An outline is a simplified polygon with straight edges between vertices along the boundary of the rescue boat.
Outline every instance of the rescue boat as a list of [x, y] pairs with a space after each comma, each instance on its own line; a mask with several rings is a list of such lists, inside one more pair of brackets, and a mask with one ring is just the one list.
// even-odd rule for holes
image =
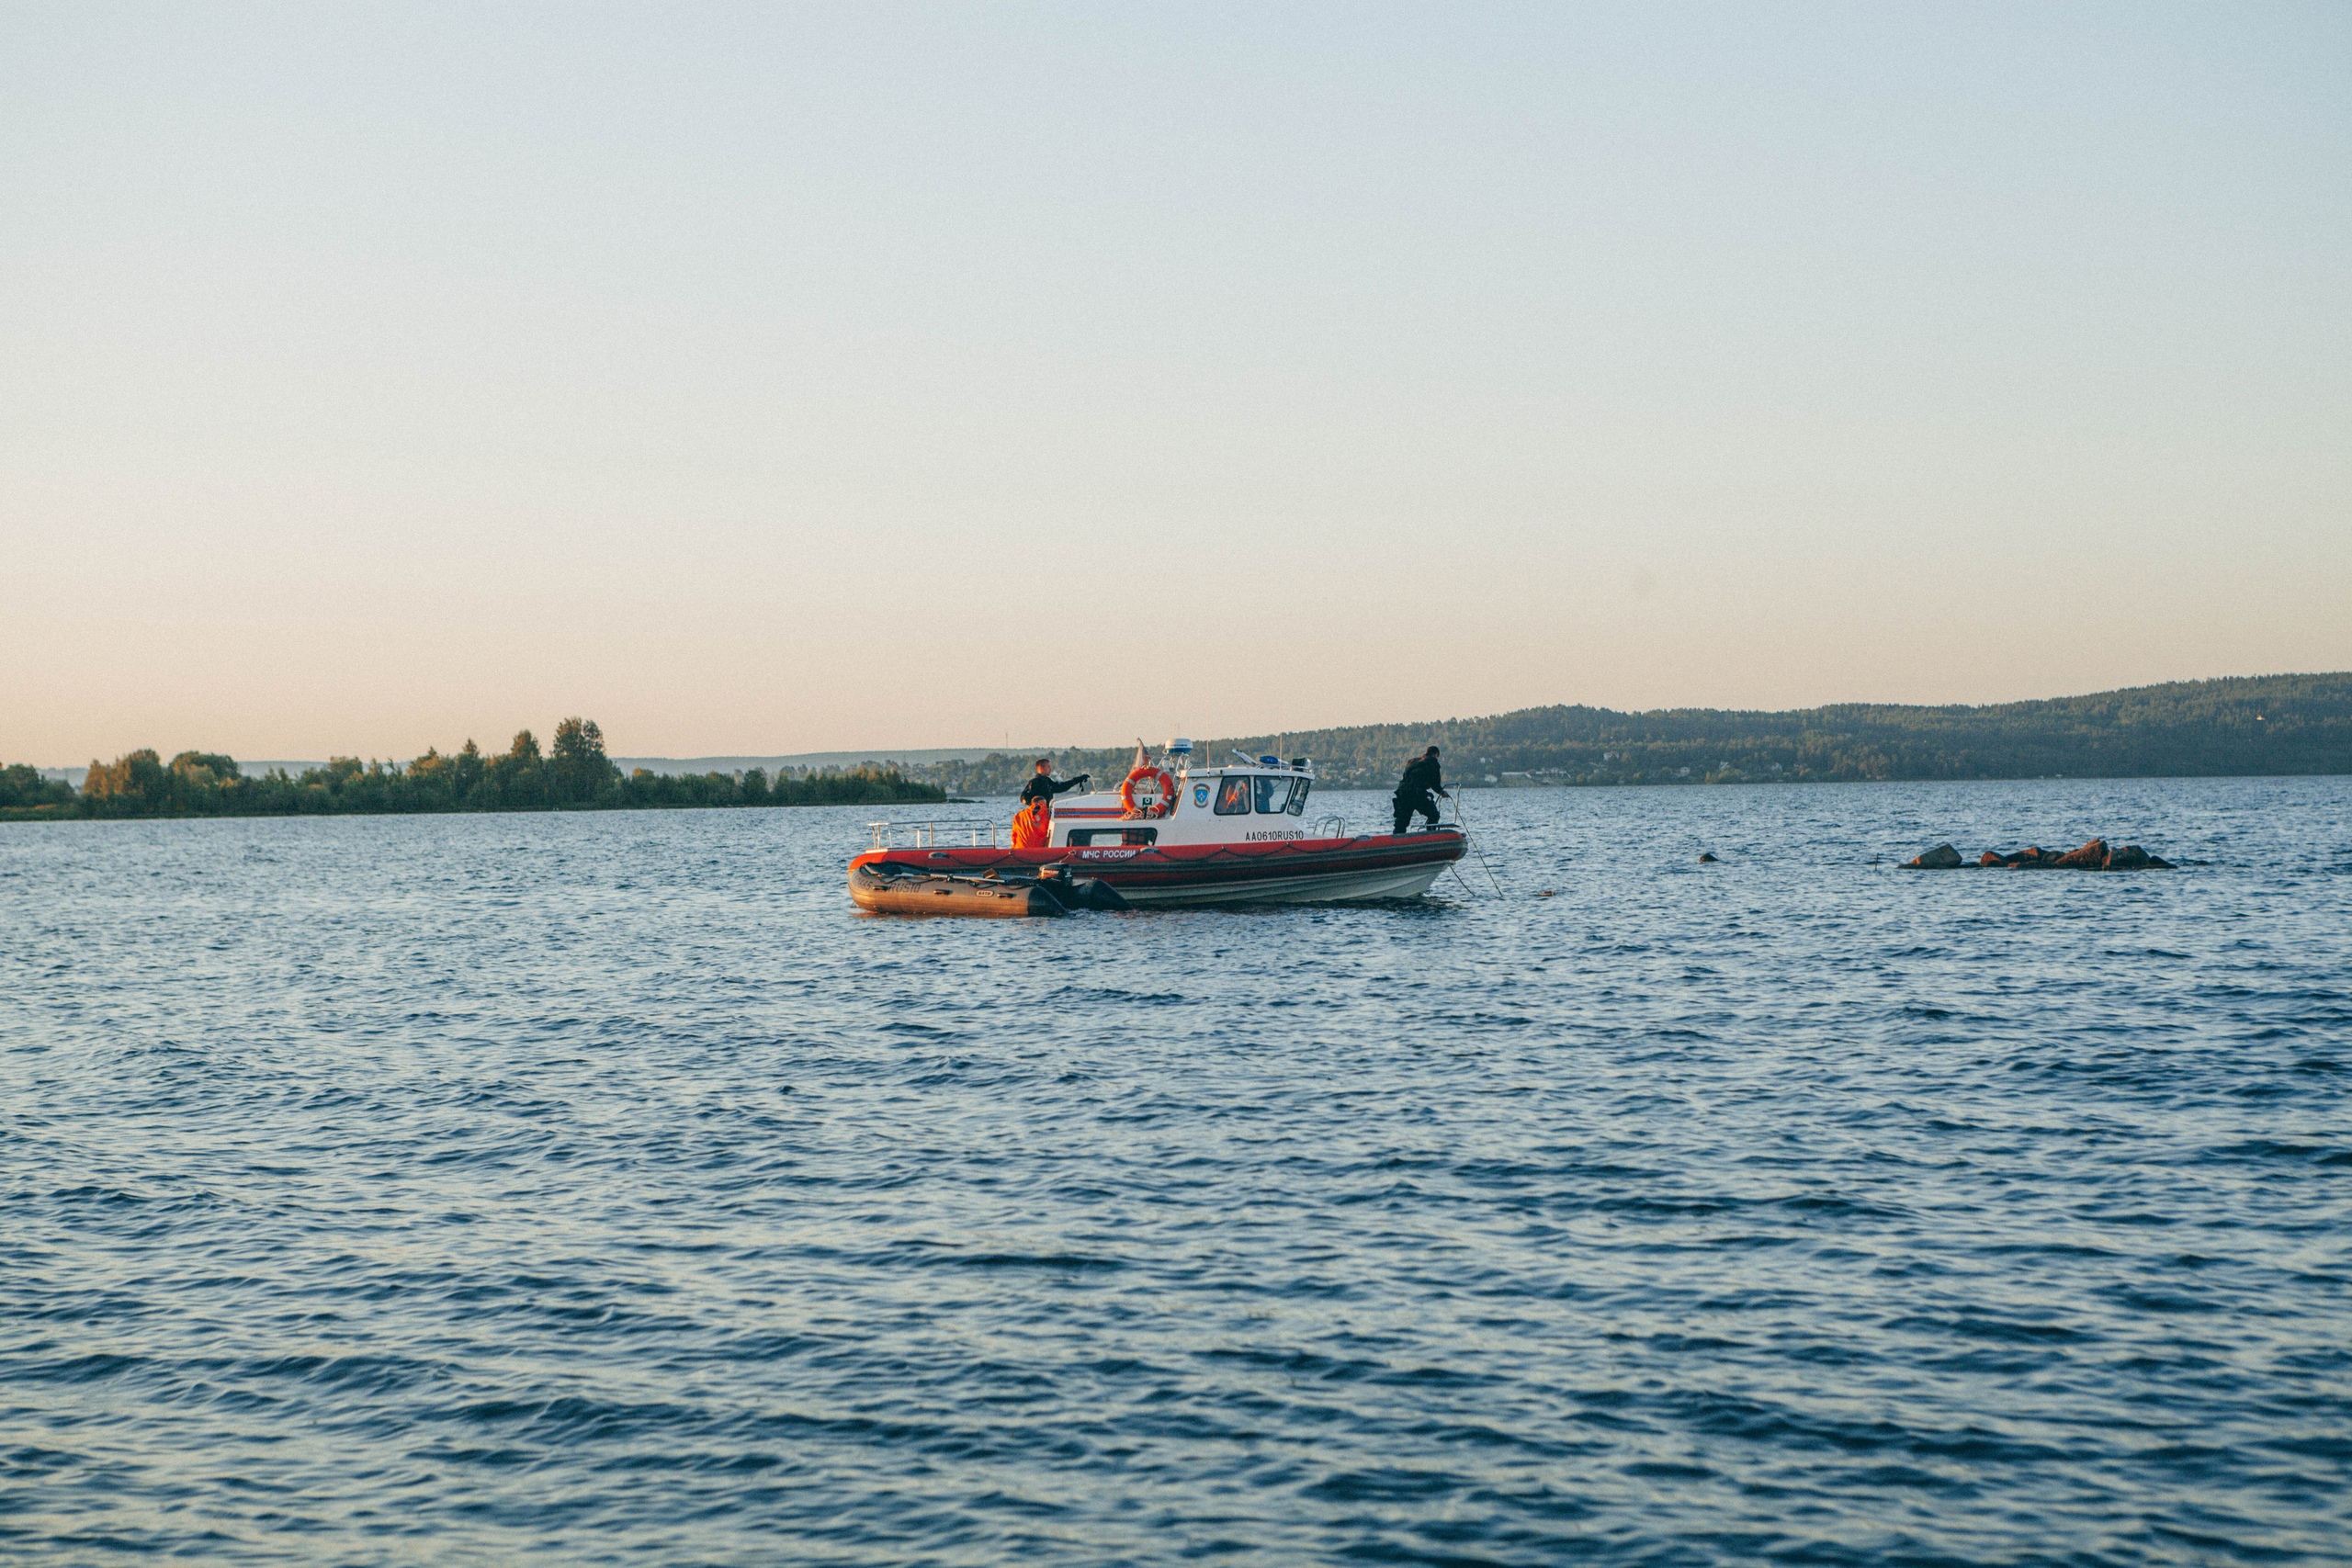
[[1153, 761], [1139, 747], [1137, 763], [1115, 790], [1067, 796], [1023, 812], [1010, 830], [991, 818], [869, 823], [873, 845], [849, 863], [850, 895], [862, 909], [897, 913], [1055, 914], [1078, 908], [1264, 903], [1318, 903], [1418, 898], [1467, 850], [1467, 836], [1451, 824], [1407, 833], [1351, 834], [1338, 815], [1308, 815], [1316, 776], [1311, 759], [1241, 756], [1226, 764], [1197, 765], [1189, 740], [1177, 739]]

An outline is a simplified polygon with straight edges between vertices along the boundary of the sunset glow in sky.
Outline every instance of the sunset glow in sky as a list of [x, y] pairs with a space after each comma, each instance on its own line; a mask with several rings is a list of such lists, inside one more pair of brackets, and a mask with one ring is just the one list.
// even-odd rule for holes
[[2182, 678], [2352, 668], [2352, 9], [2338, 4], [2161, 6], [17, 6], [0, 28], [0, 761], [74, 764], [143, 744], [266, 757], [402, 754], [590, 714], [619, 753], [682, 755], [1225, 734], [1585, 702], [1620, 707], [2018, 699]]

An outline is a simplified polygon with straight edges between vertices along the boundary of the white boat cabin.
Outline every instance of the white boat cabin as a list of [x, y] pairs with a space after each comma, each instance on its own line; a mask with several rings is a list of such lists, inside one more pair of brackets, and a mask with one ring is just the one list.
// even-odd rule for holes
[[1160, 816], [1155, 780], [1136, 784], [1136, 809], [1123, 801], [1119, 787], [1057, 798], [1052, 811], [1050, 847], [1073, 849], [1263, 842], [1341, 837], [1344, 832], [1336, 816], [1307, 816], [1315, 776], [1311, 760], [1267, 756], [1209, 767], [1193, 764], [1190, 740], [1172, 740], [1154, 767], [1174, 784], [1174, 807]]

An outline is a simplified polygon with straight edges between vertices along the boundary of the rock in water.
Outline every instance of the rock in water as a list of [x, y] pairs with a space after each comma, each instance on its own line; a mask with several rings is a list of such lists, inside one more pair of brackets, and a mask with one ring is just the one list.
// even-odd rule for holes
[[[2094, 839], [2076, 850], [2061, 855], [2031, 845], [2013, 854], [1987, 849], [1973, 864], [1977, 867], [2026, 869], [2057, 866], [2074, 869], [2108, 870], [2173, 869], [2172, 863], [2149, 853], [2138, 845], [2109, 846], [2104, 839]], [[1908, 869], [1951, 869], [1966, 864], [1951, 845], [1946, 842], [1902, 864]]]
[[1699, 859], [1702, 863], [1717, 863], [1718, 858], [1711, 852], [1702, 852]]
[[2062, 868], [2105, 869], [2109, 847], [2103, 839], [2094, 839], [2077, 849], [2058, 857], [2054, 863]]

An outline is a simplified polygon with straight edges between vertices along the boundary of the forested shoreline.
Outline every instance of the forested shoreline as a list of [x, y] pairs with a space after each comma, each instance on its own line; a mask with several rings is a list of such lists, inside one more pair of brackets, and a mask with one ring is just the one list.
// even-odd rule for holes
[[544, 756], [532, 730], [518, 731], [505, 752], [484, 755], [470, 739], [453, 754], [432, 750], [406, 763], [341, 757], [291, 777], [280, 769], [249, 778], [228, 755], [185, 750], [166, 761], [152, 750], [133, 750], [109, 763], [94, 761], [80, 790], [23, 764], [0, 769], [0, 820], [431, 813], [941, 803], [947, 797], [937, 785], [907, 779], [896, 771], [868, 768], [772, 777], [757, 767], [737, 773], [658, 774], [640, 768], [625, 776], [607, 756], [600, 728], [592, 719], [561, 720]]
[[[1528, 709], [1487, 717], [1343, 728], [1207, 740], [1195, 754], [1212, 764], [1232, 752], [1313, 757], [1327, 786], [1388, 788], [1407, 758], [1432, 742], [1443, 748], [1448, 778], [1458, 783], [1570, 786], [2092, 777], [2352, 774], [2352, 672], [2219, 679], [1990, 706], [1847, 705], [1777, 712], [1685, 709], [1627, 713], [1579, 705]], [[940, 803], [954, 795], [1016, 793], [1039, 752], [1000, 753], [899, 769], [873, 763], [839, 772], [662, 774], [614, 766], [594, 722], [572, 717], [559, 724], [547, 754], [526, 729], [502, 753], [429, 751], [405, 764], [337, 757], [325, 767], [245, 778], [230, 757], [189, 750], [166, 761], [149, 750], [93, 765], [80, 791], [23, 764], [0, 770], [0, 819]], [[1125, 773], [1131, 748], [1064, 748], [1046, 750], [1058, 772], [1114, 780]]]
[[[2217, 679], [1995, 705], [1841, 705], [1776, 712], [1684, 709], [1629, 713], [1580, 705], [1532, 708], [1486, 717], [1342, 728], [1207, 740], [1195, 753], [1211, 764], [1231, 752], [1312, 757], [1326, 786], [1390, 788], [1408, 757], [1440, 744], [1449, 780], [1473, 784], [1604, 785], [2352, 773], [2352, 672]], [[909, 770], [959, 795], [1003, 794], [1018, 788], [1038, 752], [1001, 754]], [[1125, 773], [1132, 747], [1051, 751], [1057, 771], [1115, 777]]]

